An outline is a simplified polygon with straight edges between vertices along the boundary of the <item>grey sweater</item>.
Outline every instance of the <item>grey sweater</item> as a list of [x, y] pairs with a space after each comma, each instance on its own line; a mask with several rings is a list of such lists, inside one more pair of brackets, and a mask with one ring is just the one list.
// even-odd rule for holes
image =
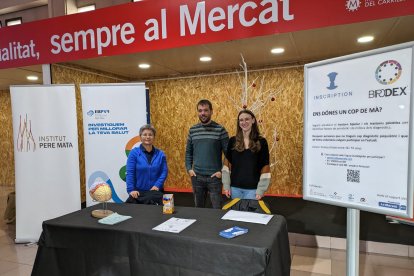
[[222, 126], [213, 121], [207, 125], [199, 123], [190, 128], [187, 140], [185, 163], [186, 169], [187, 171], [193, 169], [196, 174], [205, 175], [210, 175], [222, 170], [222, 152], [226, 153], [229, 139], [226, 129]]

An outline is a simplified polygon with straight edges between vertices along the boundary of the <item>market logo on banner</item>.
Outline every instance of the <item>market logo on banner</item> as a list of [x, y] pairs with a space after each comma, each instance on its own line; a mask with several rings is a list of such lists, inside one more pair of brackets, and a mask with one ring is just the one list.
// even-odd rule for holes
[[93, 116], [94, 112], [93, 110], [89, 110], [87, 113], [88, 116], [91, 117]]
[[36, 143], [32, 132], [31, 121], [32, 120], [28, 120], [28, 116], [26, 113], [25, 120], [24, 118], [22, 122], [22, 116], [20, 115], [19, 131], [18, 134], [16, 143], [18, 152], [26, 152], [33, 151], [33, 153], [36, 149]]
[[383, 62], [377, 67], [375, 74], [376, 79], [380, 84], [387, 85], [394, 83], [400, 78], [402, 72], [402, 68], [399, 62], [394, 60], [387, 60]]
[[348, 11], [351, 12], [357, 11], [359, 9], [361, 5], [360, 0], [346, 0], [345, 6]]
[[[402, 74], [402, 66], [398, 61], [394, 60], [387, 60], [379, 64], [375, 72], [375, 78], [377, 82], [383, 85], [390, 85], [396, 83], [399, 79]], [[407, 90], [408, 86], [401, 86], [399, 87], [386, 88], [376, 89], [372, 89], [368, 91], [368, 98], [378, 98], [400, 96], [407, 96]]]
[[348, 12], [353, 12], [358, 11], [361, 7], [366, 8], [372, 8], [376, 9], [381, 8], [387, 9], [390, 7], [386, 7], [392, 5], [394, 6], [404, 4], [406, 3], [402, 3], [408, 1], [406, 0], [363, 0], [365, 1], [359, 0], [345, 0], [345, 7]]

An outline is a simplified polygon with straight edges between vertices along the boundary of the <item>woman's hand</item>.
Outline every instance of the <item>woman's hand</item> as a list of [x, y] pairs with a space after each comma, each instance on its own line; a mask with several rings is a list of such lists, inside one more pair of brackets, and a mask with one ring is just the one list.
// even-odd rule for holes
[[261, 200], [263, 197], [263, 196], [256, 194], [256, 198], [257, 200]]
[[155, 186], [154, 186], [149, 190], [154, 191], [159, 191], [159, 188]]
[[215, 172], [215, 173], [211, 175], [211, 178], [215, 177], [219, 179], [221, 179], [222, 175], [221, 171], [217, 171], [219, 172]]
[[134, 197], [132, 198], [137, 198], [139, 196], [139, 192], [137, 191], [132, 191], [131, 193], [130, 191], [130, 196]]
[[231, 190], [224, 190], [224, 193], [228, 199], [229, 198], [231, 197]]

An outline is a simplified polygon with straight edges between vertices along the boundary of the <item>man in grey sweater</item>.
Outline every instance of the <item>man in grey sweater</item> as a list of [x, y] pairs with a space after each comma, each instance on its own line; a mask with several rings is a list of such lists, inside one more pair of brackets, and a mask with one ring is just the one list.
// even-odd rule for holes
[[226, 153], [229, 139], [226, 129], [222, 126], [211, 120], [213, 112], [211, 101], [205, 100], [200, 100], [197, 105], [197, 110], [200, 123], [194, 125], [190, 128], [187, 140], [185, 161], [186, 169], [191, 178], [195, 204], [196, 207], [205, 207], [207, 194], [209, 194], [213, 208], [219, 209], [222, 205], [222, 184], [221, 180], [222, 158], [222, 152]]

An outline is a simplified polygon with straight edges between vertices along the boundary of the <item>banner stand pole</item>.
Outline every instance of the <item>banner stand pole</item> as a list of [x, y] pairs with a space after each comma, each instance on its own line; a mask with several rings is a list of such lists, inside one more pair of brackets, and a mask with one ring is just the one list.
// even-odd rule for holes
[[42, 66], [43, 82], [44, 85], [48, 85], [52, 84], [51, 73], [51, 71], [50, 64], [43, 64]]
[[355, 276], [359, 275], [359, 241], [360, 219], [360, 210], [351, 208], [347, 208], [347, 267], [347, 271], [346, 276]]

